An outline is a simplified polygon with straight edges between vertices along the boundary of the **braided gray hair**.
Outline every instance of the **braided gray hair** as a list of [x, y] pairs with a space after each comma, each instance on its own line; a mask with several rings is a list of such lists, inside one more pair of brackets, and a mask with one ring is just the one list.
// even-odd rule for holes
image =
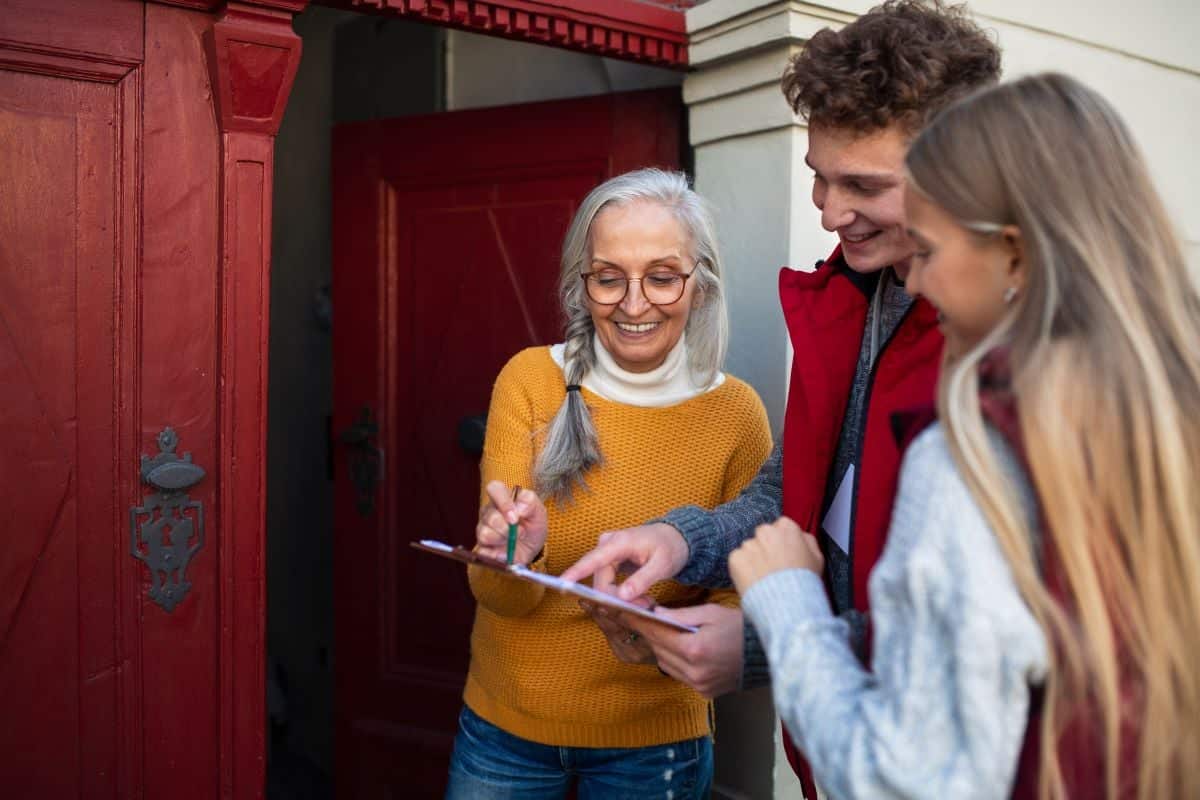
[[[600, 184], [587, 195], [574, 217], [563, 243], [560, 276], [560, 298], [566, 321], [565, 328], [564, 377], [567, 385], [578, 385], [595, 364], [594, 327], [581, 275], [590, 263], [590, 228], [597, 214], [607, 206], [642, 201], [654, 202], [670, 209], [687, 233], [695, 266], [693, 278], [701, 303], [691, 310], [685, 329], [688, 351], [689, 378], [696, 387], [708, 386], [716, 379], [725, 359], [729, 334], [728, 316], [720, 278], [720, 258], [712, 219], [706, 203], [688, 186], [687, 177], [682, 173], [650, 168], [625, 173]], [[534, 469], [535, 486], [541, 495], [562, 503], [569, 500], [576, 486], [586, 489], [584, 476], [589, 469], [604, 462], [590, 413], [578, 391], [569, 391], [548, 429], [546, 441]]]

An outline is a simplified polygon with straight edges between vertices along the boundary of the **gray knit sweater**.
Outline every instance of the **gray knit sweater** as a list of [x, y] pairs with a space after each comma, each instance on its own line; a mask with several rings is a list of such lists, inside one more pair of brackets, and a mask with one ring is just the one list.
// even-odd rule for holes
[[[735, 499], [709, 512], [696, 506], [678, 508], [653, 521], [667, 523], [679, 530], [689, 545], [689, 561], [676, 578], [681, 583], [715, 588], [731, 586], [727, 565], [728, 554], [753, 534], [758, 525], [775, 521], [782, 513], [782, 444], [778, 442], [756, 476]], [[864, 432], [863, 409], [877, 352], [872, 352], [870, 332], [875, 322], [876, 306], [869, 305], [852, 385], [825, 491], [823, 510], [828, 508], [845, 472], [859, 450]], [[850, 558], [823, 530], [811, 532], [818, 536], [826, 559], [826, 577], [836, 613], [848, 622], [856, 649], [865, 641], [866, 619], [851, 606]], [[881, 289], [878, 331], [880, 352], [899, 326], [913, 302], [900, 283], [889, 279]], [[747, 689], [765, 685], [769, 679], [765, 654], [751, 625], [745, 626], [741, 688]], [[868, 299], [874, 294], [882, 274], [846, 273]]]
[[[767, 650], [776, 709], [812, 765], [817, 783], [833, 798], [1000, 798], [1009, 796], [1027, 720], [1030, 686], [1043, 683], [1049, 659], [1044, 635], [1019, 594], [1005, 558], [982, 513], [956, 469], [941, 427], [935, 426], [921, 434], [909, 448], [902, 465], [897, 499], [885, 549], [868, 582], [874, 645], [870, 669], [864, 668], [850, 646], [848, 625], [833, 615], [821, 579], [810, 571], [793, 569], [774, 573], [754, 584], [743, 598], [743, 608]], [[995, 435], [991, 440], [1011, 481], [1021, 489], [1028, 519], [1037, 519], [1032, 493], [1005, 444]]]

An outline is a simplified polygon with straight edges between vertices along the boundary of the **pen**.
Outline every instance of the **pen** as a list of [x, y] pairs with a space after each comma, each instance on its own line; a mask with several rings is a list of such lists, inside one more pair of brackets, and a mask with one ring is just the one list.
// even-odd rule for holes
[[[510, 523], [508, 527], [507, 541], [506, 564], [511, 566], [514, 559], [518, 533], [518, 523]], [[512, 497], [514, 504], [522, 487], [518, 485], [513, 487], [513, 493]]]

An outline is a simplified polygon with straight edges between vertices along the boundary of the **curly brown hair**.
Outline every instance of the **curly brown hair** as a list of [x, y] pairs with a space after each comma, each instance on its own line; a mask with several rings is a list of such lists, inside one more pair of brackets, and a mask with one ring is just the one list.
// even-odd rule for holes
[[969, 18], [963, 6], [947, 6], [939, 1], [888, 0], [839, 30], [825, 28], [816, 33], [791, 61], [782, 78], [782, 89], [793, 110], [811, 124], [870, 132], [898, 123], [915, 135], [935, 113], [970, 91], [1000, 79], [1000, 51], [990, 36]]

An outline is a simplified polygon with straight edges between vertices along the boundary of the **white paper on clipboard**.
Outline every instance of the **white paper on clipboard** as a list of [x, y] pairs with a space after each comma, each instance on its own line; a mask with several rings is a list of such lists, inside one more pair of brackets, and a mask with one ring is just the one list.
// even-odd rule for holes
[[422, 540], [410, 543], [415, 548], [463, 562], [478, 564], [510, 575], [515, 578], [532, 582], [557, 591], [574, 595], [593, 603], [625, 612], [663, 624], [678, 630], [693, 633], [698, 632], [698, 628], [672, 619], [665, 613], [657, 613], [588, 586], [531, 570], [521, 565], [507, 565], [502, 561], [485, 557], [464, 548], [450, 545], [436, 540]]

